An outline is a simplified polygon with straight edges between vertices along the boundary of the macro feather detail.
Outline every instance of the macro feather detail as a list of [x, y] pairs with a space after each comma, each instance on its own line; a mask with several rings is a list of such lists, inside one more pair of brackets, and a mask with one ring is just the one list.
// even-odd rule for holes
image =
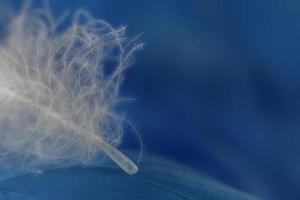
[[122, 135], [122, 118], [115, 111], [115, 105], [119, 99], [118, 94], [124, 71], [132, 62], [132, 57], [135, 52], [142, 48], [142, 44], [125, 40], [125, 27], [116, 29], [104, 21], [92, 18], [88, 13], [82, 10], [77, 11], [72, 19], [71, 26], [59, 31], [59, 23], [64, 19], [54, 20], [48, 10], [32, 10], [25, 6], [17, 17], [12, 19], [6, 35], [0, 45], [0, 170], [8, 170], [18, 167], [29, 170], [37, 170], [42, 166], [65, 167], [77, 165], [91, 165], [96, 163], [100, 152], [104, 152], [125, 171], [129, 174], [133, 174], [138, 171], [138, 167], [122, 153], [115, 148], [121, 141]]

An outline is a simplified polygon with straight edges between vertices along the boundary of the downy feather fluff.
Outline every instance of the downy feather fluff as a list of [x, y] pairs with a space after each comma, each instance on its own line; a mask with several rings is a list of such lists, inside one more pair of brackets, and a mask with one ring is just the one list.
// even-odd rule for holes
[[38, 170], [42, 166], [65, 167], [77, 165], [94, 165], [100, 152], [105, 153], [129, 174], [136, 173], [138, 169], [136, 165], [114, 147], [120, 143], [122, 135], [122, 119], [115, 111], [114, 107], [118, 99], [118, 93], [124, 70], [132, 63], [132, 54], [142, 46], [133, 42], [128, 42], [124, 36], [124, 27], [116, 29], [105, 21], [94, 19], [86, 12], [81, 10], [74, 15], [70, 27], [58, 31], [59, 20], [55, 21], [47, 10], [32, 10], [25, 6], [18, 16], [12, 19], [5, 38], [1, 40], [0, 49], [0, 171], [16, 168], [31, 170]]

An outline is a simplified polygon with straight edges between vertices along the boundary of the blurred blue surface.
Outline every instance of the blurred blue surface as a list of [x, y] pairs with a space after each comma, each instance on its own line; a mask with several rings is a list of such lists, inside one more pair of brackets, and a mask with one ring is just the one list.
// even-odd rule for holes
[[[126, 24], [131, 36], [144, 32], [142, 37], [146, 44], [145, 49], [138, 55], [136, 64], [128, 71], [123, 90], [123, 96], [136, 98], [134, 102], [122, 105], [122, 110], [136, 125], [145, 142], [146, 151], [169, 157], [194, 168], [231, 186], [264, 199], [300, 199], [300, 144], [299, 124], [300, 113], [300, 2], [296, 0], [256, 0], [248, 1], [196, 0], [192, 1], [168, 0], [164, 1], [154, 0], [150, 1], [130, 0], [75, 0], [71, 1], [51, 0], [51, 5], [55, 14], [59, 15], [64, 9], [74, 10], [79, 7], [83, 7], [99, 18], [104, 18], [116, 26]], [[134, 148], [133, 139], [129, 136], [125, 138], [124, 147]], [[38, 1], [34, 1], [34, 7], [42, 4]], [[14, 1], [18, 6], [20, 2]]]
[[101, 199], [114, 200], [122, 200], [126, 199], [135, 200], [155, 200], [159, 199], [168, 200], [226, 200], [249, 200], [254, 198], [244, 193], [238, 191], [214, 181], [202, 175], [195, 171], [169, 160], [147, 155], [141, 165], [140, 172], [134, 176], [129, 176], [113, 165], [107, 165], [102, 167], [92, 168], [77, 168], [54, 170], [50, 170], [40, 175], [34, 175], [30, 174], [18, 176], [0, 182], [0, 200], [86, 200], [97, 200]]

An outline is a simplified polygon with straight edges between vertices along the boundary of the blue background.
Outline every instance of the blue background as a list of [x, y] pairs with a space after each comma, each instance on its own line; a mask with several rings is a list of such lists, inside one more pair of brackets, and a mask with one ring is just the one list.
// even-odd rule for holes
[[[128, 71], [122, 90], [122, 96], [135, 98], [135, 101], [124, 104], [121, 109], [136, 126], [144, 141], [145, 151], [168, 157], [190, 166], [228, 185], [265, 199], [300, 199], [300, 156], [299, 134], [300, 119], [300, 0], [253, 0], [249, 1], [227, 0], [196, 0], [192, 1], [170, 0], [153, 0], [149, 1], [133, 0], [51, 0], [51, 6], [55, 15], [58, 15], [67, 9], [73, 11], [80, 7], [87, 9], [93, 16], [107, 20], [115, 26], [127, 25], [129, 35], [134, 36], [141, 33], [146, 48], [138, 54], [136, 63]], [[133, 137], [127, 134], [123, 146], [129, 148], [138, 148]], [[33, 6], [41, 5], [40, 1], [33, 1]], [[20, 5], [19, 1], [14, 1], [16, 8]]]

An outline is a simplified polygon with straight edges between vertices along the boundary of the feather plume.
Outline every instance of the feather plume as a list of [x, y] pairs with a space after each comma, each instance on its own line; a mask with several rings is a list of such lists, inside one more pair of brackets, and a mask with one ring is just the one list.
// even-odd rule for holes
[[54, 21], [48, 10], [33, 10], [25, 6], [20, 13], [11, 22], [6, 35], [0, 45], [0, 170], [7, 170], [20, 166], [24, 169], [33, 170], [37, 169], [41, 166], [65, 167], [77, 165], [90, 165], [96, 163], [99, 152], [103, 152], [108, 156], [125, 171], [130, 174], [138, 172], [138, 167], [123, 154], [114, 147], [120, 143], [122, 135], [121, 117], [116, 113], [114, 108], [118, 98], [119, 88], [122, 81], [124, 71], [132, 62], [132, 54], [143, 46], [134, 42], [126, 42], [124, 35], [125, 30], [123, 27], [116, 29], [105, 21], [94, 19], [86, 12], [82, 10], [76, 12], [69, 27], [59, 31], [59, 20]]

